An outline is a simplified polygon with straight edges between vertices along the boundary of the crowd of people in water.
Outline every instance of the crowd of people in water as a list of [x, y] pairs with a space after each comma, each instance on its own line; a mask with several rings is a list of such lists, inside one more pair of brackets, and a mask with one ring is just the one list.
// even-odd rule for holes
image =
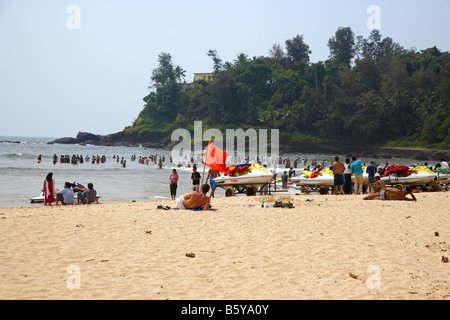
[[[92, 155], [92, 157], [87, 156], [83, 158], [83, 155], [61, 155], [58, 157], [55, 153], [52, 158], [53, 164], [57, 164], [58, 162], [62, 164], [74, 164], [74, 165], [86, 163], [98, 164], [107, 162], [106, 161], [106, 156], [104, 155], [101, 156], [97, 155]], [[40, 154], [38, 157], [38, 162], [39, 164], [42, 160], [42, 156]]]

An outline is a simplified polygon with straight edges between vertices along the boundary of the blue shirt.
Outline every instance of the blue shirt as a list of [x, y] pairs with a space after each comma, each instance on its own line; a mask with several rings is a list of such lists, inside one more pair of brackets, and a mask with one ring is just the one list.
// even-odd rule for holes
[[363, 170], [361, 164], [361, 160], [357, 160], [352, 163], [351, 168], [352, 174], [353, 172], [356, 176], [361, 175], [362, 175], [364, 171]]
[[377, 167], [371, 164], [371, 165], [368, 166], [366, 170], [366, 173], [368, 173], [369, 177], [373, 177], [375, 176], [375, 172], [377, 172]]

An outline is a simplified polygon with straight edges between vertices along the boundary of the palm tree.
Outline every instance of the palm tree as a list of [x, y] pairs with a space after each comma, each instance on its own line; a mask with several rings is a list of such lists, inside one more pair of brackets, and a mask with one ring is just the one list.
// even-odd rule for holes
[[209, 50], [207, 54], [208, 56], [212, 58], [214, 66], [214, 71], [216, 74], [220, 72], [223, 66], [222, 64], [222, 60], [220, 59], [216, 50]]
[[237, 55], [237, 57], [234, 62], [235, 62], [235, 65], [239, 65], [244, 63], [248, 61], [248, 56], [246, 55], [247, 54], [241, 53]]
[[186, 73], [186, 71], [185, 70], [180, 67], [182, 66], [176, 66], [175, 70], [174, 68], [174, 73], [176, 81], [179, 82], [180, 82], [185, 79]]
[[393, 108], [400, 111], [402, 117], [403, 123], [403, 128], [402, 133], [406, 135], [407, 123], [406, 116], [405, 112], [409, 104], [408, 92], [403, 88], [398, 88], [390, 98], [390, 102]]

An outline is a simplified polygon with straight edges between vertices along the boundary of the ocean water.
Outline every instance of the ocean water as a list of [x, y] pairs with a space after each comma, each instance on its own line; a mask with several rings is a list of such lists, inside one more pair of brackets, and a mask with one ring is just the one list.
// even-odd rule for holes
[[[98, 202], [105, 203], [160, 200], [170, 199], [169, 178], [173, 168], [177, 169], [180, 178], [177, 195], [185, 194], [192, 190], [192, 182], [191, 177], [192, 169], [185, 166], [179, 168], [174, 164], [169, 162], [170, 152], [166, 150], [136, 147], [119, 147], [80, 145], [46, 144], [56, 138], [14, 137], [0, 137], [0, 161], [0, 207], [19, 207], [40, 206], [44, 204], [31, 204], [30, 199], [40, 195], [45, 177], [49, 172], [53, 172], [57, 189], [62, 189], [65, 182], [78, 182], [86, 186], [91, 181], [101, 198]], [[93, 164], [85, 162], [81, 164], [59, 163], [59, 155], [82, 155], [84, 159], [87, 155], [92, 159], [93, 155], [106, 156], [106, 163]], [[165, 156], [166, 160], [162, 169], [152, 162], [147, 165], [138, 163], [139, 157], [149, 157], [150, 155]], [[126, 159], [126, 168], [116, 161], [113, 156]], [[58, 162], [53, 165], [53, 154], [58, 155]], [[217, 196], [223, 196], [224, 192], [217, 190]], [[38, 163], [38, 155], [42, 155], [42, 162]], [[132, 155], [136, 155], [136, 161], [131, 160]], [[203, 165], [198, 169], [202, 173]]]
[[[45, 177], [49, 172], [53, 172], [57, 189], [62, 189], [65, 182], [78, 182], [86, 186], [91, 181], [100, 197], [100, 202], [105, 203], [140, 201], [154, 201], [170, 199], [169, 182], [169, 177], [175, 167], [178, 171], [180, 178], [178, 186], [177, 196], [188, 193], [192, 191], [192, 182], [191, 177], [192, 169], [185, 166], [179, 167], [174, 163], [169, 163], [170, 150], [134, 147], [50, 144], [46, 144], [56, 138], [48, 138], [0, 136], [0, 182], [0, 207], [19, 207], [40, 206], [44, 204], [31, 204], [30, 199], [40, 195]], [[83, 157], [97, 155], [106, 157], [106, 163], [94, 164], [87, 162], [78, 164], [60, 163], [59, 159], [60, 155], [82, 155]], [[308, 159], [308, 164], [313, 158], [320, 162], [326, 159], [330, 166], [335, 155], [311, 154], [305, 154], [299, 153], [282, 155], [282, 157]], [[152, 155], [164, 156], [166, 160], [162, 169], [152, 162], [147, 165], [130, 160], [134, 154], [137, 160], [141, 157], [148, 157]], [[419, 161], [406, 159], [388, 159], [389, 163], [393, 163], [410, 165]], [[114, 156], [126, 159], [126, 168], [117, 162]], [[226, 194], [223, 189], [218, 188], [215, 193], [217, 197], [222, 197]], [[385, 164], [386, 159], [367, 159], [367, 161], [374, 160], [381, 164]], [[53, 154], [58, 155], [58, 162], [53, 164]], [[203, 174], [203, 164], [198, 164], [198, 171]], [[43, 156], [40, 164], [37, 160], [39, 155]], [[204, 179], [206, 178], [208, 168], [206, 166]], [[277, 172], [285, 170], [278, 168]]]

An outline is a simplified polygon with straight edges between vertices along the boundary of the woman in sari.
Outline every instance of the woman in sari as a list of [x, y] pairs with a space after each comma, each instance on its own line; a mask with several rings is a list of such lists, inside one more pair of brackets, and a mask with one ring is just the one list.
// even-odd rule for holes
[[44, 205], [51, 205], [55, 200], [55, 182], [53, 178], [52, 179], [53, 173], [49, 172], [44, 181], [43, 189], [44, 191]]

